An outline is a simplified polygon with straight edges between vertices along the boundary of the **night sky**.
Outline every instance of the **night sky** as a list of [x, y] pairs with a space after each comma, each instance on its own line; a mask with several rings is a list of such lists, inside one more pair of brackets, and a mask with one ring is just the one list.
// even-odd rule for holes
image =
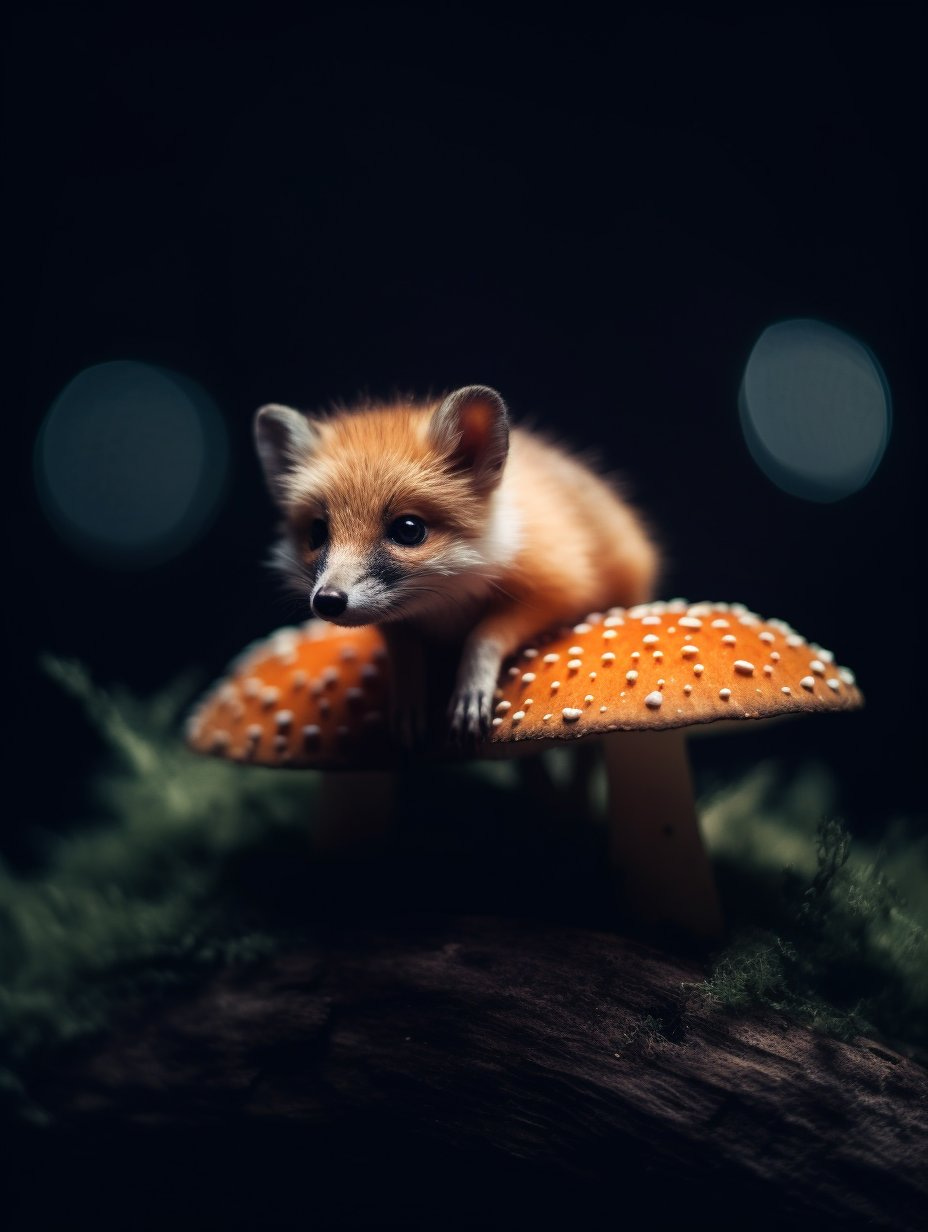
[[[518, 420], [533, 419], [582, 449], [595, 445], [658, 531], [668, 559], [662, 595], [737, 601], [790, 622], [855, 670], [869, 703], [863, 715], [811, 721], [771, 740], [784, 757], [818, 751], [840, 775], [848, 818], [862, 830], [923, 809], [924, 719], [908, 665], [922, 644], [912, 613], [925, 564], [922, 484], [925, 460], [923, 59], [918, 5], [764, 7], [735, 18], [664, 7], [626, 13], [564, 7], [559, 17], [511, 16], [488, 5], [345, 5], [325, 17], [158, 21], [156, 14], [36, 4], [8, 24], [4, 145], [8, 340], [5, 616], [14, 687], [4, 748], [23, 786], [15, 823], [55, 828], [73, 808], [98, 749], [79, 712], [36, 668], [41, 650], [81, 658], [103, 684], [123, 684], [144, 695], [194, 666], [209, 680], [243, 644], [294, 617], [263, 562], [275, 520], [250, 443], [253, 411], [270, 400], [310, 409], [366, 393], [435, 392], [478, 381], [500, 389]], [[32, 460], [37, 431], [59, 392], [83, 369], [112, 359], [155, 363], [197, 382], [219, 407], [231, 444], [225, 495], [208, 530], [180, 556], [153, 568], [110, 568], [74, 550], [50, 526], [35, 495]], [[798, 316], [829, 322], [861, 340], [881, 362], [893, 396], [893, 432], [883, 462], [865, 489], [831, 505], [800, 500], [777, 489], [753, 463], [739, 426], [737, 392], [754, 341], [770, 323]]]

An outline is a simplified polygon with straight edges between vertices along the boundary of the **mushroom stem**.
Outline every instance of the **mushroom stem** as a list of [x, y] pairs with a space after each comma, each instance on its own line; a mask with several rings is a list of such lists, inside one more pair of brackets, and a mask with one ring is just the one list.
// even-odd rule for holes
[[608, 807], [612, 864], [620, 871], [624, 904], [630, 916], [646, 924], [672, 924], [705, 938], [719, 938], [723, 931], [722, 915], [711, 867], [700, 835], [683, 729], [672, 729], [658, 732], [624, 732], [605, 741], [605, 759], [609, 792]]

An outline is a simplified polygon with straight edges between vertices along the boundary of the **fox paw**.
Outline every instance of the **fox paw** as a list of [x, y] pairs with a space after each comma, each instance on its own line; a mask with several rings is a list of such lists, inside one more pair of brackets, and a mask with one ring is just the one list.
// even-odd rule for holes
[[458, 741], [473, 740], [485, 735], [489, 729], [491, 716], [491, 698], [489, 693], [479, 689], [466, 689], [457, 691], [452, 698], [449, 710], [449, 717], [452, 736]]

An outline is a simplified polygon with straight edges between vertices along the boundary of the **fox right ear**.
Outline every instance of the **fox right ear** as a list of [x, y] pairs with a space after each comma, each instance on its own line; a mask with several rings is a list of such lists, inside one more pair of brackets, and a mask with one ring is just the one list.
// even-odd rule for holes
[[490, 489], [498, 483], [507, 457], [509, 445], [509, 421], [506, 405], [499, 393], [487, 386], [472, 385], [459, 389], [448, 395], [433, 414], [429, 427], [429, 438], [434, 448], [447, 459], [452, 469], [468, 472], [478, 488]]
[[282, 405], [270, 404], [260, 408], [255, 415], [254, 426], [256, 448], [268, 486], [275, 501], [282, 504], [287, 488], [286, 479], [300, 463], [305, 461], [317, 446], [318, 433], [304, 414]]

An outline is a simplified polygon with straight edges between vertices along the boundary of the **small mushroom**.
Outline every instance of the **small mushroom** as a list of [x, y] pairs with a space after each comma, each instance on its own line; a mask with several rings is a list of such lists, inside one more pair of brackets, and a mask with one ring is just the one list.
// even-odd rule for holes
[[[577, 625], [525, 648], [502, 668], [492, 728], [477, 755], [498, 756], [541, 749], [553, 741], [610, 736], [604, 743], [613, 859], [622, 875], [625, 902], [631, 915], [644, 923], [671, 923], [708, 938], [721, 934], [722, 920], [710, 865], [700, 838], [685, 744], [686, 728], [713, 723], [859, 708], [864, 701], [851, 672], [835, 666], [833, 656], [777, 619], [765, 621], [741, 605], [676, 600], [594, 614]], [[244, 653], [188, 720], [188, 743], [197, 751], [247, 763], [288, 767], [386, 769], [398, 761], [384, 717], [389, 711], [389, 681], [382, 637], [375, 628], [344, 629], [311, 621], [300, 629], [283, 629]], [[531, 659], [531, 682], [511, 666]]]
[[[515, 726], [502, 710], [503, 722], [492, 731], [489, 744], [576, 739], [592, 735], [604, 736], [612, 857], [623, 878], [623, 898], [632, 917], [646, 923], [670, 923], [710, 938], [722, 934], [722, 918], [709, 862], [700, 837], [685, 739], [692, 726], [806, 713], [858, 709], [864, 702], [851, 671], [835, 666], [831, 653], [807, 641], [782, 620], [765, 621], [742, 605], [674, 600], [592, 615], [572, 630], [542, 644], [533, 689], [536, 703]], [[522, 689], [503, 671], [499, 686], [501, 702], [516, 704]], [[569, 676], [556, 669], [567, 652], [582, 664]]]

